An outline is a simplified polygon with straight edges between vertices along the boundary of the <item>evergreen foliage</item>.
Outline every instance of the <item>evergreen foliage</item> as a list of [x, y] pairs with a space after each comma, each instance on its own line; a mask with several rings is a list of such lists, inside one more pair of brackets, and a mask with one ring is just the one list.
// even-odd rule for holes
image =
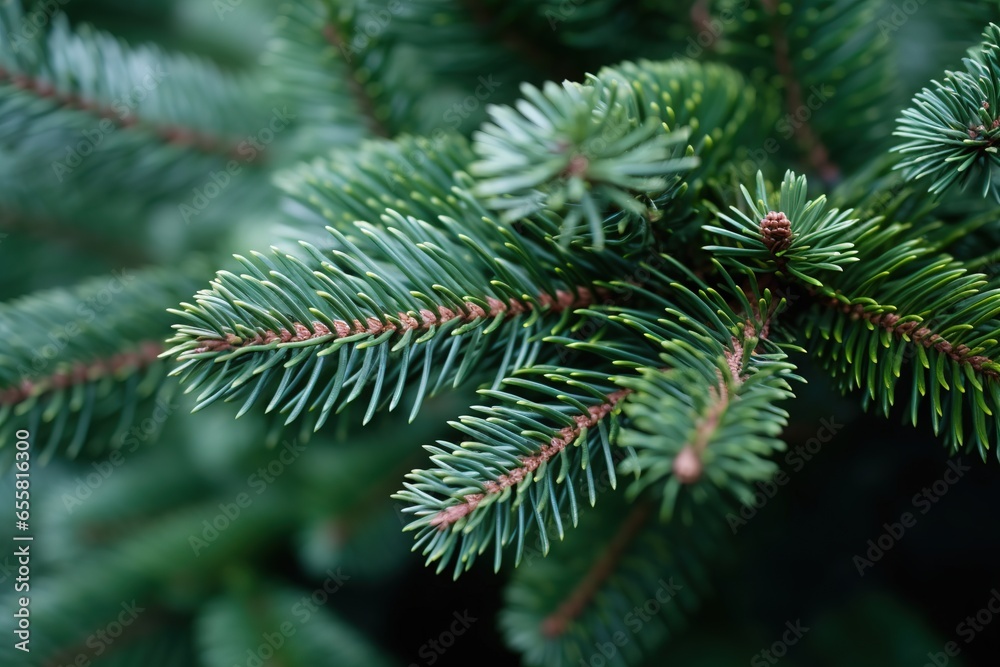
[[[864, 408], [930, 424], [950, 453], [1000, 454], [1000, 283], [995, 275], [1000, 129], [1000, 26], [990, 23], [962, 63], [905, 102], [892, 74], [895, 54], [882, 0], [587, 2], [372, 0], [264, 0], [217, 14], [256, 10], [271, 17], [259, 55], [238, 62], [130, 40], [21, 0], [0, 0], [0, 268], [11, 276], [0, 297], [0, 460], [10, 469], [16, 432], [30, 431], [38, 477], [65, 491], [37, 504], [38, 542], [55, 545], [40, 564], [30, 665], [66, 661], [123, 600], [142, 598], [145, 639], [116, 647], [106, 664], [244, 665], [265, 634], [293, 622], [273, 665], [388, 665], [399, 661], [372, 643], [343, 610], [322, 605], [301, 621], [294, 610], [333, 563], [348, 563], [357, 578], [390, 579], [404, 562], [384, 553], [403, 528], [428, 564], [457, 578], [485, 558], [508, 580], [498, 624], [506, 643], [530, 665], [590, 665], [596, 647], [611, 641], [621, 648], [606, 664], [638, 665], [661, 659], [713, 588], [713, 569], [734, 539], [722, 524], [778, 472], [803, 380], [856, 396]], [[55, 251], [36, 278], [17, 277], [58, 243], [96, 247], [88, 263], [67, 265]], [[123, 457], [129, 464], [83, 496], [69, 481], [85, 466], [115, 471]], [[968, 24], [984, 19], [973, 3], [953, 3]], [[635, 628], [632, 610], [652, 600], [657, 611]], [[0, 650], [4, 665], [25, 657], [7, 642]], [[292, 564], [270, 573], [260, 553]], [[400, 527], [378, 502], [396, 500]], [[193, 0], [159, 3], [196, 13]], [[196, 416], [168, 420], [178, 404]]]

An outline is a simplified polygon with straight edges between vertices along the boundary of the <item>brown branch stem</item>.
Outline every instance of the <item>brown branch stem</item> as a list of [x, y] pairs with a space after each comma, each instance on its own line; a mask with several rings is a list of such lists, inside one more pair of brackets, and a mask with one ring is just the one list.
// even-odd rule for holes
[[622, 389], [607, 395], [604, 402], [590, 407], [587, 414], [574, 416], [575, 425], [562, 428], [548, 443], [542, 445], [537, 453], [520, 457], [520, 466], [501, 476], [484, 484], [485, 490], [481, 493], [466, 495], [463, 501], [439, 512], [431, 521], [432, 525], [444, 530], [471, 512], [488, 496], [502, 493], [507, 488], [515, 486], [577, 439], [584, 429], [593, 427], [610, 414], [618, 403], [633, 391], [629, 389]]
[[928, 349], [933, 348], [957, 363], [971, 366], [975, 372], [993, 380], [1000, 380], [1000, 372], [986, 366], [997, 363], [992, 359], [983, 355], [973, 355], [966, 345], [952, 343], [919, 322], [911, 320], [900, 323], [903, 316], [892, 313], [883, 313], [877, 314], [865, 311], [864, 305], [859, 304], [852, 306], [833, 298], [820, 300], [826, 305], [832, 307], [848, 315], [853, 319], [862, 319], [882, 328], [899, 337], [908, 336], [911, 341]]
[[338, 26], [331, 21], [326, 23], [323, 29], [323, 34], [328, 43], [338, 50], [341, 54], [345, 54], [344, 63], [348, 70], [347, 83], [351, 94], [371, 133], [378, 137], [387, 138], [391, 136], [384, 124], [378, 119], [374, 100], [367, 89], [357, 77], [357, 69], [345, 55], [353, 52], [350, 46]]
[[76, 362], [70, 369], [57, 371], [47, 376], [35, 379], [24, 378], [19, 385], [0, 390], [0, 405], [11, 405], [19, 403], [35, 395], [51, 391], [56, 391], [72, 386], [92, 381], [115, 374], [126, 368], [144, 368], [156, 362], [164, 346], [158, 341], [146, 341], [138, 344], [135, 349], [88, 362]]
[[[275, 342], [284, 343], [304, 341], [331, 336], [337, 339], [359, 334], [379, 335], [387, 331], [404, 332], [410, 330], [423, 330], [457, 319], [469, 322], [485, 317], [494, 318], [501, 315], [510, 317], [532, 310], [532, 303], [510, 299], [505, 303], [493, 297], [486, 297], [488, 310], [472, 302], [466, 302], [464, 311], [457, 312], [444, 306], [437, 306], [437, 314], [424, 308], [419, 311], [420, 320], [408, 313], [398, 313], [392, 318], [386, 313], [382, 318], [368, 317], [366, 322], [337, 320], [332, 321], [332, 328], [323, 322], [313, 321], [310, 326], [297, 322], [293, 323], [294, 333], [285, 328], [278, 331], [266, 330], [259, 332], [252, 338], [242, 338], [230, 332], [225, 338], [198, 338], [202, 345], [195, 349], [194, 353], [225, 351], [252, 345], [265, 345]], [[584, 307], [594, 303], [593, 292], [587, 288], [580, 288], [574, 293], [560, 289], [555, 295], [541, 294], [538, 299], [539, 304], [553, 313]], [[393, 323], [391, 319], [397, 319], [399, 324]]]
[[618, 531], [608, 544], [603, 554], [593, 565], [569, 596], [558, 608], [542, 621], [541, 627], [543, 635], [549, 638], [554, 638], [563, 634], [571, 622], [582, 614], [599, 590], [601, 585], [611, 576], [625, 552], [642, 528], [650, 514], [651, 506], [645, 502], [640, 502], [631, 511]]
[[[786, 93], [786, 107], [789, 114], [796, 115], [805, 105], [801, 85], [795, 74], [790, 55], [790, 45], [782, 26], [774, 19], [777, 9], [777, 0], [762, 0], [765, 9], [772, 18], [771, 32], [775, 53], [775, 62], [778, 72], [785, 81]], [[793, 131], [801, 147], [806, 151], [810, 165], [818, 172], [825, 182], [830, 183], [836, 182], [840, 176], [840, 169], [830, 158], [828, 150], [811, 125], [806, 121], [801, 122], [797, 120], [793, 127]]]
[[144, 123], [132, 112], [125, 114], [91, 100], [85, 99], [74, 93], [67, 93], [59, 91], [49, 83], [18, 73], [8, 71], [0, 66], [0, 83], [8, 82], [19, 89], [33, 94], [42, 99], [48, 99], [62, 107], [86, 111], [98, 118], [109, 121], [119, 128], [126, 128], [143, 126], [149, 129], [165, 143], [183, 147], [189, 147], [204, 153], [219, 154], [235, 159], [243, 159], [238, 152], [238, 143], [217, 137], [189, 128], [173, 125], [158, 125]]

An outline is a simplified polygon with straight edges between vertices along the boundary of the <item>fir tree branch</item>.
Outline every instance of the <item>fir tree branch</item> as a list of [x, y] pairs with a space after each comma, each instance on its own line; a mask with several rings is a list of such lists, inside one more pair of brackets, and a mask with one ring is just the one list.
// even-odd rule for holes
[[[778, 0], [761, 0], [770, 18], [771, 36], [773, 41], [775, 65], [785, 84], [785, 102], [788, 113], [796, 115], [806, 107], [801, 84], [797, 77], [791, 60], [788, 36], [776, 17]], [[831, 160], [828, 149], [808, 121], [795, 124], [793, 130], [801, 148], [806, 152], [809, 163], [827, 184], [833, 184], [840, 180], [840, 168]]]
[[[67, 457], [74, 458], [88, 441], [101, 446], [116, 446], [136, 419], [141, 419], [157, 398], [165, 396], [166, 364], [157, 357], [163, 347], [160, 341], [169, 331], [170, 316], [160, 307], [160, 299], [176, 299], [192, 290], [203, 267], [197, 260], [169, 270], [150, 269], [135, 273], [127, 272], [86, 280], [73, 288], [45, 290], [0, 305], [0, 336], [5, 341], [0, 351], [0, 438], [27, 423], [34, 434], [42, 464], [63, 448]], [[114, 428], [100, 438], [88, 438], [99, 426]]]
[[18, 385], [5, 388], [0, 387], [0, 405], [13, 405], [24, 401], [31, 397], [70, 388], [77, 385], [98, 381], [104, 378], [120, 374], [124, 371], [135, 372], [157, 362], [164, 348], [160, 340], [149, 340], [131, 344], [134, 349], [117, 353], [102, 359], [94, 359], [86, 362], [76, 361], [71, 368], [57, 370], [47, 376], [25, 379]]
[[818, 302], [840, 311], [854, 320], [864, 320], [891, 333], [897, 338], [908, 341], [913, 344], [933, 349], [960, 365], [969, 366], [977, 374], [994, 381], [1000, 380], [1000, 361], [981, 354], [973, 354], [971, 349], [964, 344], [953, 344], [924, 324], [920, 319], [883, 310], [872, 310], [871, 306], [858, 303], [852, 305], [837, 298], [822, 297]]
[[[236, 157], [239, 139], [224, 134], [242, 126], [249, 132], [260, 119], [250, 120], [258, 102], [249, 91], [249, 81], [224, 74], [210, 63], [185, 56], [170, 55], [151, 45], [131, 48], [116, 38], [84, 25], [72, 29], [65, 14], [58, 13], [51, 18], [51, 31], [36, 30], [30, 38], [0, 45], [0, 105], [11, 118], [5, 129], [15, 144], [32, 135], [19, 129], [23, 126], [33, 127], [40, 122], [38, 116], [58, 115], [80, 126], [82, 114], [109, 122], [116, 128], [146, 128], [164, 144], [201, 153]], [[0, 32], [17, 36], [17, 28], [26, 21], [19, 0], [0, 6]], [[101, 62], [102, 67], [89, 66], [79, 56], [85, 52]], [[197, 109], [183, 101], [197, 95], [201, 103]], [[142, 116], [134, 110], [142, 101]], [[65, 135], [53, 133], [56, 142]], [[101, 139], [107, 131], [101, 128]]]
[[[317, 413], [316, 428], [372, 385], [365, 422], [384, 404], [395, 407], [412, 377], [421, 377], [412, 407], [414, 417], [424, 397], [450, 384], [454, 386], [483, 371], [482, 360], [495, 359], [495, 385], [508, 373], [533, 361], [544, 327], [560, 328], [572, 319], [574, 309], [593, 300], [596, 293], [579, 266], [564, 264], [544, 246], [528, 247], [523, 240], [487, 218], [455, 220], [443, 216], [433, 225], [388, 211], [377, 226], [361, 222], [352, 225], [358, 236], [329, 228], [335, 247], [326, 253], [305, 242], [306, 260], [276, 251], [273, 255], [255, 254], [256, 261], [239, 258], [251, 273], [240, 276], [221, 271], [211, 290], [202, 290], [196, 304], [174, 312], [191, 323], [179, 326], [173, 351], [183, 363], [174, 373], [194, 379], [188, 390], [207, 385], [197, 410], [218, 399], [246, 398], [241, 415], [271, 387], [275, 391], [267, 408], [289, 413], [288, 423], [308, 409]], [[320, 382], [326, 362], [335, 380]], [[208, 375], [216, 364], [221, 364], [221, 375]], [[429, 380], [432, 366], [437, 368], [438, 381]], [[391, 387], [391, 395], [383, 401], [384, 387]]]
[[[465, 417], [450, 424], [469, 438], [460, 444], [439, 441], [438, 446], [428, 446], [435, 467], [410, 473], [404, 490], [394, 496], [410, 504], [404, 511], [417, 517], [405, 530], [417, 530], [415, 548], [422, 548], [429, 561], [439, 560], [439, 572], [454, 558], [456, 578], [463, 568], [468, 569], [489, 544], [494, 544], [494, 568], [500, 567], [503, 547], [516, 540], [515, 562], [521, 561], [529, 535], [537, 532], [539, 547], [544, 554], [549, 549], [549, 532], [554, 529], [560, 539], [564, 537], [564, 522], [577, 523], [579, 495], [586, 495], [592, 507], [596, 502], [598, 487], [607, 484], [616, 488], [615, 457], [612, 448], [620, 404], [631, 392], [621, 390], [608, 379], [607, 370], [568, 370], [551, 366], [534, 366], [504, 380], [501, 390], [481, 390], [481, 394], [494, 399], [495, 405], [474, 408], [481, 415]], [[596, 482], [599, 468], [604, 467], [608, 479]], [[546, 382], [530, 378], [542, 376]], [[513, 394], [507, 387], [521, 390]]]
[[138, 266], [150, 264], [151, 260], [145, 248], [109, 235], [105, 236], [68, 221], [16, 210], [8, 205], [2, 205], [0, 209], [0, 230], [21, 234], [43, 240], [48, 243], [66, 245], [92, 256], [98, 256], [114, 261], [116, 266]]
[[531, 64], [535, 72], [541, 73], [544, 77], [558, 81], [579, 79], [584, 73], [578, 68], [571, 65], [573, 59], [567, 58], [563, 52], [546, 49], [545, 46], [557, 44], [549, 37], [542, 39], [533, 39], [527, 36], [524, 23], [514, 23], [497, 8], [507, 8], [501, 3], [493, 3], [488, 0], [459, 0], [459, 4], [479, 29], [511, 52]]
[[375, 337], [391, 332], [400, 336], [410, 332], [424, 332], [456, 320], [462, 325], [473, 324], [483, 319], [501, 321], [539, 309], [546, 313], [559, 314], [593, 304], [595, 299], [589, 288], [580, 286], [574, 292], [558, 289], [554, 295], [541, 293], [533, 300], [508, 299], [506, 303], [490, 295], [483, 297], [487, 308], [467, 300], [457, 312], [445, 305], [438, 305], [435, 312], [424, 308], [419, 311], [420, 320], [406, 312], [368, 317], [364, 323], [357, 319], [351, 323], [338, 319], [331, 320], [332, 327], [316, 320], [307, 325], [293, 321], [294, 334], [289, 329], [271, 330], [257, 330], [253, 336], [228, 333], [224, 339], [217, 336], [203, 336], [195, 339], [204, 344], [189, 353], [198, 354], [205, 352], [224, 352], [246, 347], [269, 345], [273, 343], [295, 343], [310, 342], [335, 344], [338, 340], [360, 335]]
[[235, 159], [243, 157], [237, 152], [239, 141], [207, 133], [202, 130], [178, 125], [161, 124], [144, 120], [132, 109], [126, 108], [124, 112], [115, 109], [96, 100], [88, 99], [73, 91], [60, 91], [47, 81], [20, 73], [11, 72], [0, 66], [0, 86], [6, 83], [21, 91], [34, 95], [38, 100], [48, 102], [67, 110], [78, 110], [86, 112], [97, 118], [111, 121], [117, 128], [145, 130], [151, 133], [164, 143], [182, 148], [190, 148], [203, 153], [216, 154]]
[[571, 622], [578, 618], [591, 603], [594, 597], [607, 580], [616, 570], [620, 561], [649, 518], [652, 507], [650, 503], [643, 501], [635, 502], [617, 533], [604, 548], [603, 552], [560, 606], [543, 620], [541, 626], [541, 633], [549, 638], [555, 638], [565, 633]]
[[606, 395], [603, 403], [589, 407], [586, 414], [574, 416], [575, 425], [563, 428], [546, 444], [542, 445], [536, 453], [519, 457], [518, 465], [496, 479], [484, 483], [485, 491], [481, 493], [466, 495], [461, 502], [441, 510], [431, 520], [429, 524], [445, 531], [453, 524], [476, 509], [487, 496], [501, 494], [507, 489], [521, 484], [530, 474], [562, 452], [566, 447], [576, 441], [584, 430], [597, 426], [603, 419], [609, 415], [620, 401], [632, 392], [626, 389], [616, 391]]
[[903, 157], [896, 167], [909, 179], [918, 179], [928, 175], [934, 179], [929, 188], [930, 193], [939, 194], [958, 182], [963, 190], [972, 183], [976, 184], [984, 198], [991, 193], [1000, 202], [1000, 157], [997, 145], [1000, 141], [1000, 26], [991, 23], [984, 32], [982, 45], [963, 61], [966, 71], [947, 71], [943, 82], [933, 81], [933, 89], [925, 88], [914, 97], [911, 108], [905, 109], [893, 134], [907, 140], [892, 149]]
[[[348, 88], [372, 135], [385, 138], [391, 136], [388, 130], [377, 114], [375, 102], [368, 89], [360, 80], [355, 62], [352, 58], [344, 57], [344, 63]], [[327, 42], [337, 50], [340, 54], [345, 55], [354, 52], [343, 33], [342, 28], [333, 21], [328, 19], [323, 28], [322, 33]]]

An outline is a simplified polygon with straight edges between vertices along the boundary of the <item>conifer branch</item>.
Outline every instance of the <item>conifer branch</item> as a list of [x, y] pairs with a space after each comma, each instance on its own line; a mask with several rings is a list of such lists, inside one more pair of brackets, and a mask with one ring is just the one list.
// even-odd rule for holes
[[328, 43], [344, 56], [347, 86], [371, 134], [377, 137], [388, 138], [390, 133], [378, 116], [374, 100], [365, 84], [360, 81], [355, 61], [346, 55], [354, 51], [345, 37], [342, 30], [331, 18], [324, 25], [322, 33]]
[[[774, 0], [761, 0], [770, 18], [771, 35], [774, 46], [774, 57], [777, 70], [785, 84], [785, 103], [787, 112], [794, 115], [806, 108], [801, 84], [797, 77], [791, 59], [789, 40], [783, 27], [776, 17], [778, 2]], [[809, 163], [827, 184], [834, 184], [840, 180], [840, 168], [831, 160], [828, 149], [808, 121], [795, 124], [793, 130], [800, 146], [806, 153]]]
[[[165, 386], [166, 366], [158, 357], [163, 348], [162, 337], [169, 332], [170, 317], [158, 304], [159, 299], [176, 299], [193, 289], [203, 266], [196, 260], [170, 270], [127, 271], [84, 281], [73, 288], [41, 291], [0, 305], [0, 337], [5, 341], [0, 351], [0, 439], [28, 423], [37, 441], [43, 463], [61, 450], [72, 459], [89, 440], [103, 447], [120, 444], [120, 439], [146, 411], [152, 411], [155, 400], [168, 395], [169, 389]], [[87, 439], [98, 427], [110, 427], [106, 437]]]
[[933, 81], [933, 88], [925, 88], [913, 98], [913, 107], [903, 110], [894, 135], [905, 138], [905, 142], [893, 148], [903, 158], [897, 166], [907, 178], [917, 179], [929, 176], [934, 179], [929, 188], [930, 193], [940, 194], [957, 182], [963, 190], [975, 182], [983, 198], [991, 194], [1000, 202], [1000, 156], [997, 145], [1000, 141], [1000, 26], [991, 23], [983, 33], [983, 44], [969, 57], [962, 60], [966, 71], [946, 71], [943, 82]]
[[578, 67], [571, 66], [573, 59], [566, 58], [564, 53], [551, 51], [545, 47], [553, 43], [551, 39], [534, 39], [527, 37], [524, 23], [513, 22], [504, 12], [496, 11], [489, 0], [459, 0], [459, 4], [479, 30], [493, 37], [496, 42], [531, 65], [534, 71], [549, 79], [558, 81], [578, 79], [583, 73]]
[[446, 530], [457, 521], [475, 510], [487, 496], [500, 494], [509, 488], [519, 485], [532, 473], [559, 454], [568, 446], [575, 442], [585, 430], [597, 426], [604, 418], [608, 416], [620, 401], [632, 392], [626, 389], [616, 391], [606, 395], [603, 403], [589, 407], [586, 413], [574, 417], [575, 424], [562, 429], [535, 453], [520, 456], [518, 465], [495, 479], [483, 482], [484, 492], [465, 496], [461, 502], [441, 510], [431, 519], [430, 524], [441, 530]]
[[99, 256], [113, 261], [118, 266], [138, 266], [150, 263], [150, 258], [145, 249], [136, 244], [106, 235], [102, 235], [62, 219], [16, 210], [7, 205], [0, 206], [0, 230], [25, 235], [50, 243], [67, 245], [93, 256]]
[[409, 503], [405, 511], [417, 517], [406, 529], [417, 531], [415, 548], [422, 548], [429, 561], [439, 560], [439, 571], [454, 557], [456, 577], [490, 544], [494, 544], [494, 566], [499, 568], [503, 547], [516, 540], [516, 563], [523, 557], [527, 536], [536, 532], [543, 552], [548, 550], [550, 530], [562, 540], [566, 519], [576, 526], [580, 494], [586, 494], [591, 506], [597, 501], [598, 473], [602, 466], [612, 489], [616, 486], [615, 457], [612, 447], [621, 402], [632, 392], [618, 388], [602, 371], [560, 369], [539, 365], [505, 379], [500, 390], [481, 390], [481, 394], [494, 400], [494, 405], [475, 408], [483, 416], [465, 417], [451, 424], [469, 438], [458, 445], [442, 441], [428, 448], [435, 467], [410, 473], [404, 490], [393, 496]]
[[0, 406], [18, 404], [32, 397], [117, 375], [125, 371], [137, 371], [157, 362], [163, 350], [162, 342], [158, 340], [141, 341], [133, 345], [134, 349], [117, 353], [105, 358], [92, 360], [86, 362], [76, 361], [71, 368], [58, 370], [48, 375], [31, 379], [25, 378], [18, 385], [5, 388], [0, 387]]
[[542, 621], [541, 631], [546, 637], [555, 638], [566, 632], [570, 623], [579, 617], [591, 603], [601, 587], [616, 570], [620, 561], [649, 518], [652, 509], [649, 502], [636, 502], [612, 540], [605, 546], [599, 559], [595, 561], [584, 577], [560, 606]]
[[334, 319], [331, 326], [319, 321], [311, 321], [309, 325], [293, 321], [291, 330], [283, 328], [277, 331], [266, 329], [242, 337], [229, 332], [224, 339], [210, 336], [195, 338], [203, 344], [189, 354], [199, 354], [205, 352], [225, 352], [245, 347], [264, 346], [273, 343], [332, 342], [360, 335], [378, 337], [385, 333], [401, 335], [411, 332], [425, 332], [454, 321], [460, 325], [474, 324], [483, 319], [502, 321], [538, 309], [547, 313], [558, 314], [591, 305], [596, 300], [588, 287], [578, 287], [573, 292], [558, 289], [554, 295], [542, 293], [533, 300], [521, 300], [511, 297], [505, 302], [488, 295], [482, 298], [486, 308], [471, 301], [464, 302], [461, 308], [454, 310], [446, 305], [437, 305], [436, 312], [426, 309], [419, 309], [419, 319], [407, 312], [368, 317], [364, 323], [357, 319], [350, 323], [344, 320]]
[[111, 121], [117, 128], [147, 130], [164, 143], [183, 148], [189, 148], [208, 154], [217, 154], [230, 158], [239, 158], [238, 142], [224, 137], [209, 134], [200, 129], [145, 121], [132, 109], [117, 110], [96, 100], [88, 99], [73, 91], [60, 91], [47, 81], [20, 73], [11, 72], [0, 66], [0, 85], [6, 83], [21, 91], [34, 95], [38, 100], [48, 102], [67, 110], [80, 110], [88, 113], [99, 119]]
[[[249, 92], [249, 82], [239, 77], [225, 75], [207, 61], [168, 54], [153, 46], [130, 48], [119, 40], [85, 25], [72, 29], [65, 14], [57, 13], [51, 18], [51, 30], [36, 30], [31, 38], [21, 38], [17, 30], [27, 21], [18, 1], [0, 7], [0, 31], [9, 37], [0, 46], [0, 86], [8, 87], [4, 113], [9, 115], [11, 129], [15, 129], [38, 113], [38, 104], [15, 100], [25, 95], [48, 108], [48, 114], [60, 114], [68, 120], [67, 126], [80, 125], [79, 114], [101, 119], [120, 129], [146, 129], [162, 143], [200, 153], [236, 157], [239, 139], [225, 134], [242, 125], [249, 133], [259, 119], [251, 121], [256, 101]], [[78, 57], [83, 51], [92, 54], [110, 69], [91, 67]], [[182, 100], [197, 95], [202, 105], [196, 110]], [[142, 100], [143, 114], [136, 114], [137, 98]], [[56, 142], [63, 135], [54, 132]], [[12, 137], [19, 143], [24, 137]], [[34, 115], [27, 110], [35, 106]]]
[[[294, 108], [281, 159], [310, 159], [278, 175], [294, 247], [247, 255], [198, 289], [196, 265], [142, 272], [112, 289], [106, 277], [0, 304], [0, 445], [27, 429], [39, 463], [116, 446], [170, 396], [169, 371], [193, 394], [190, 409], [234, 401], [236, 417], [260, 410], [236, 435], [180, 420], [166, 427], [177, 442], [197, 429], [221, 440], [207, 457], [146, 452], [103, 485], [118, 457], [94, 465], [104, 488], [70, 520], [66, 511], [37, 525], [66, 532], [48, 563], [73, 570], [52, 581], [60, 602], [31, 611], [36, 636], [75, 646], [92, 608], [101, 617], [140, 590], [161, 610], [163, 583], [184, 579], [181, 601], [200, 606], [155, 634], [155, 650], [181, 635], [181, 653], [152, 659], [124, 640], [112, 660], [155, 667], [243, 662], [268, 628], [317, 595], [258, 580], [250, 567], [230, 568], [234, 554], [294, 555], [306, 570], [325, 562], [358, 564], [359, 579], [387, 566], [389, 512], [373, 513], [382, 482], [409, 469], [397, 494], [417, 553], [457, 577], [482, 558], [515, 566], [499, 621], [506, 639], [528, 665], [563, 666], [605, 661], [637, 665], [675, 632], [705, 593], [726, 510], [749, 503], [775, 474], [797, 373], [792, 354], [815, 355], [838, 389], [862, 389], [865, 407], [927, 409], [933, 427], [952, 451], [971, 444], [984, 456], [1000, 435], [1000, 280], [975, 272], [997, 217], [978, 201], [938, 201], [889, 183], [932, 176], [931, 196], [956, 183], [1000, 195], [1000, 27], [991, 25], [961, 71], [921, 92], [898, 122], [901, 159], [872, 159], [888, 132], [886, 40], [875, 40], [883, 0], [761, 0], [757, 7], [699, 0], [669, 10], [657, 2], [383, 1], [291, 0], [282, 3], [258, 71], [263, 87], [203, 60], [125, 43], [56, 13], [45, 30], [31, 30], [20, 0], [0, 1], [0, 198], [8, 208], [74, 219], [159, 222], [162, 209], [209, 174], [219, 194], [231, 181], [218, 165], [235, 151], [228, 140], [259, 129], [264, 97]], [[317, 609], [267, 657], [288, 666], [391, 663], [327, 608]], [[361, 420], [341, 419], [280, 484], [247, 506], [243, 471], [257, 465], [246, 448], [300, 419], [298, 440], [360, 404]], [[452, 391], [429, 411], [469, 410], [450, 424], [455, 436], [413, 448], [432, 434], [432, 421], [401, 438], [395, 419], [369, 435], [354, 429], [405, 402], [412, 422], [427, 397]], [[605, 60], [679, 53], [692, 26], [718, 63], [637, 60], [600, 68]], [[767, 180], [790, 150], [828, 185], [850, 175], [828, 200], [793, 173]], [[171, 243], [158, 227], [148, 238], [160, 257], [224, 238], [208, 228]], [[158, 64], [170, 75], [138, 107], [116, 105]], [[84, 167], [73, 151], [93, 126], [115, 129]], [[580, 80], [536, 83], [540, 71], [588, 70]], [[766, 168], [742, 184], [746, 159]], [[46, 644], [41, 660], [75, 654]], [[75, 160], [61, 171], [51, 157], [64, 151]], [[641, 637], [630, 621], [641, 607]], [[3, 255], [18, 258], [19, 239]]]
[[927, 326], [918, 318], [913, 318], [893, 312], [871, 310], [871, 306], [866, 306], [859, 303], [852, 305], [835, 298], [821, 300], [829, 306], [839, 310], [853, 319], [866, 321], [891, 333], [898, 338], [907, 340], [914, 344], [933, 349], [960, 365], [967, 365], [976, 373], [995, 381], [1000, 379], [1000, 362], [982, 354], [974, 354], [966, 344], [953, 344]]

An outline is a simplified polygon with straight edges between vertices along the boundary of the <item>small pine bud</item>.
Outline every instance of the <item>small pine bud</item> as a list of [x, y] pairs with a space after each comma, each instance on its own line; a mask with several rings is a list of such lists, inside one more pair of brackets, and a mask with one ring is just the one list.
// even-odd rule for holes
[[698, 481], [701, 475], [703, 467], [702, 462], [699, 456], [691, 445], [685, 445], [673, 461], [673, 472], [682, 484], [690, 485]]
[[765, 244], [773, 254], [786, 249], [790, 246], [792, 237], [791, 227], [791, 223], [783, 212], [777, 212], [771, 211], [767, 215], [760, 223], [760, 230]]

